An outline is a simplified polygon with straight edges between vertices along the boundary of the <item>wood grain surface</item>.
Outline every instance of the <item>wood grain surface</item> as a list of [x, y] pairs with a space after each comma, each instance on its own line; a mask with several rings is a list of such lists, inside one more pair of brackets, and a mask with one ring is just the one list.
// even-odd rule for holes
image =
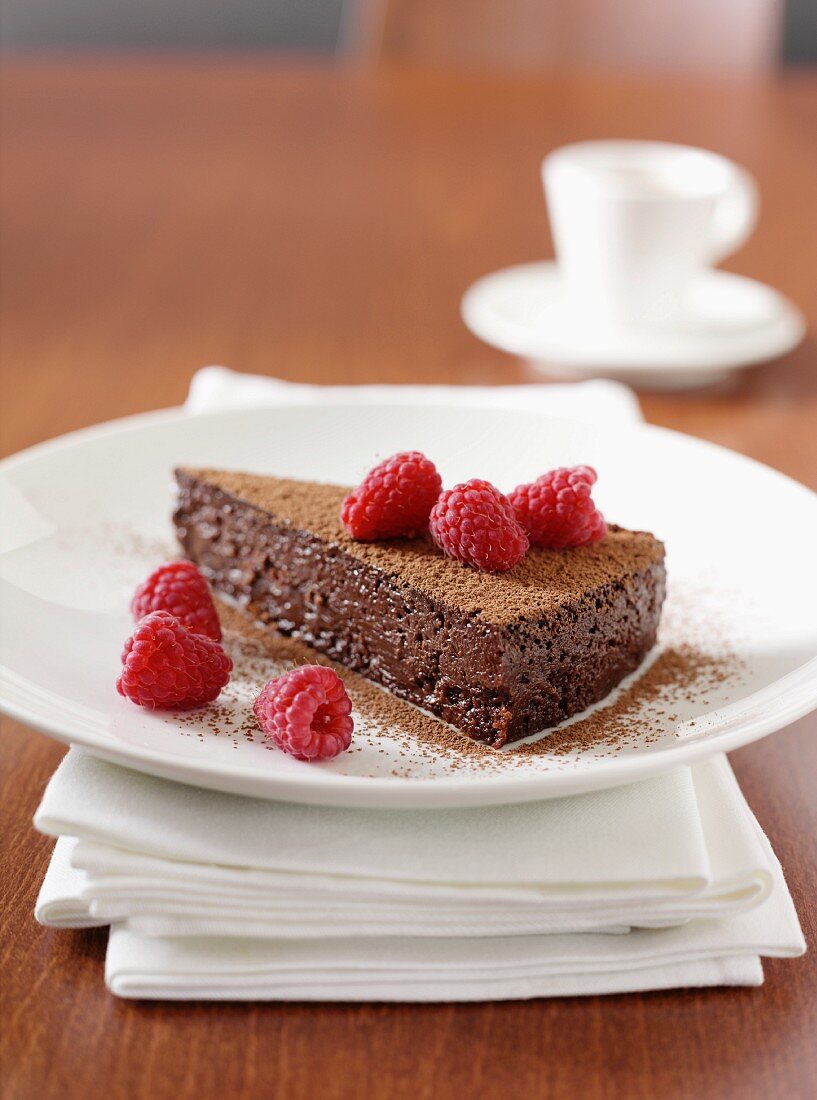
[[[361, 72], [299, 62], [104, 59], [7, 64], [3, 76], [2, 396], [0, 428], [4, 453], [100, 420], [182, 401], [192, 371], [209, 361], [311, 382], [428, 381], [488, 383], [532, 380], [530, 368], [472, 339], [458, 318], [458, 299], [471, 280], [498, 267], [551, 253], [537, 170], [545, 151], [568, 140], [609, 136], [660, 138], [714, 147], [753, 170], [765, 199], [758, 232], [729, 268], [768, 281], [789, 295], [817, 322], [815, 187], [817, 176], [817, 77], [803, 74], [753, 84], [559, 75], [541, 79], [456, 76], [406, 69]], [[31, 914], [51, 846], [29, 824], [40, 793], [64, 750], [40, 735], [6, 721], [0, 743], [3, 932], [0, 1037], [2, 1096], [11, 1100], [246, 1097], [599, 1097], [811, 1097], [817, 1080], [817, 959], [767, 962], [764, 987], [465, 1006], [179, 1005], [117, 1002], [103, 986], [104, 934], [43, 931]], [[817, 488], [817, 347], [812, 336], [783, 362], [752, 370], [734, 389], [676, 397], [643, 395], [648, 419], [737, 448]], [[732, 756], [738, 779], [783, 862], [808, 939], [814, 947], [817, 882], [817, 722], [813, 716]], [[746, 538], [762, 517], [746, 516]]]

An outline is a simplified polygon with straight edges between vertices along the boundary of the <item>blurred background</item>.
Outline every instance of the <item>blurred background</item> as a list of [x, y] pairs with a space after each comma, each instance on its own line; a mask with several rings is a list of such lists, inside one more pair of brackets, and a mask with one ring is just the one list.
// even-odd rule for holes
[[[714, 149], [749, 169], [759, 184], [763, 204], [758, 229], [725, 268], [762, 281], [791, 298], [815, 325], [813, 214], [817, 160], [817, 0], [1, 0], [0, 333], [4, 393], [0, 421], [5, 453], [98, 420], [182, 402], [193, 372], [207, 363], [313, 383], [417, 382], [514, 383], [540, 379], [529, 363], [476, 340], [461, 321], [460, 302], [465, 289], [488, 272], [553, 255], [540, 177], [542, 156], [568, 142], [611, 137], [665, 140]], [[801, 448], [814, 446], [808, 413], [817, 414], [814, 336], [770, 367], [748, 370], [730, 400], [711, 394], [644, 397], [647, 418], [739, 447], [802, 478]]]
[[422, 57], [430, 61], [509, 66], [606, 64], [647, 68], [666, 67], [690, 71], [714, 68], [730, 71], [754, 71], [777, 62], [802, 63], [817, 60], [817, 0], [504, 0], [280, 0], [4, 0], [0, 42], [7, 53], [45, 49], [290, 49], [365, 56]]

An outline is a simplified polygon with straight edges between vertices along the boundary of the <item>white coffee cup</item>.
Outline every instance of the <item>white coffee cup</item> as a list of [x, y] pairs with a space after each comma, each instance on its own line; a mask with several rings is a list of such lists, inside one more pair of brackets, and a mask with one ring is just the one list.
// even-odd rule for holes
[[691, 147], [659, 142], [625, 141], [595, 141], [560, 147], [544, 159], [542, 173], [566, 309], [579, 321], [616, 327], [665, 327], [683, 318], [686, 295], [699, 273], [735, 250], [746, 240], [755, 225], [758, 201], [756, 183], [746, 171], [720, 155]]

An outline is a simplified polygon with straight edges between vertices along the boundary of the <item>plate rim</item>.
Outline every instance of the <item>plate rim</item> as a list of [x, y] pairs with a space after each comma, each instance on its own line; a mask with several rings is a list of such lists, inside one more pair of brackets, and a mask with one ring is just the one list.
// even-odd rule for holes
[[[105, 738], [102, 743], [75, 718], [48, 714], [48, 702], [32, 708], [15, 699], [13, 694], [39, 688], [0, 664], [0, 712], [61, 742], [78, 745], [114, 763], [183, 783], [255, 797], [302, 803], [403, 809], [508, 804], [584, 793], [646, 779], [718, 752], [726, 752], [759, 739], [795, 721], [817, 707], [817, 655], [794, 670], [744, 699], [711, 712], [724, 718], [727, 726], [713, 736], [702, 736], [629, 757], [612, 757], [592, 771], [544, 771], [529, 775], [462, 775], [454, 777], [419, 778], [340, 775], [314, 767], [302, 777], [252, 773], [220, 762], [163, 756], [158, 750]], [[128, 431], [196, 417], [216, 420], [289, 408], [310, 409], [301, 402], [279, 401], [268, 406], [248, 406], [191, 414], [180, 406], [139, 413], [81, 428], [39, 443], [0, 460], [0, 477], [30, 461], [75, 445]], [[756, 468], [813, 498], [817, 509], [817, 493], [799, 481], [749, 456], [682, 432], [643, 422], [632, 426], [645, 435], [678, 438]], [[576, 419], [527, 411], [523, 415], [588, 427]], [[350, 405], [321, 400], [321, 409], [348, 413]], [[463, 406], [445, 404], [434, 407], [442, 414], [462, 415]], [[358, 407], [372, 410], [392, 408], [375, 402], [361, 402]], [[407, 408], [425, 409], [421, 402], [411, 401]]]
[[[365, 808], [421, 809], [514, 804], [587, 793], [649, 779], [715, 754], [746, 746], [794, 722], [817, 707], [817, 657], [790, 674], [812, 688], [787, 709], [775, 705], [781, 699], [773, 698], [761, 716], [718, 735], [716, 748], [706, 736], [629, 758], [614, 757], [591, 772], [546, 771], [526, 776], [476, 775], [413, 779], [404, 777], [339, 776], [314, 769], [302, 778], [249, 773], [204, 759], [195, 762], [162, 756], [158, 751], [107, 740], [99, 742], [85, 732], [73, 733], [63, 719], [43, 717], [15, 704], [7, 694], [7, 670], [0, 668], [0, 712], [68, 746], [76, 746], [119, 765], [181, 783], [258, 798], [312, 805], [332, 805]], [[752, 695], [741, 709], [741, 715], [751, 708]], [[321, 785], [318, 775], [334, 777]]]

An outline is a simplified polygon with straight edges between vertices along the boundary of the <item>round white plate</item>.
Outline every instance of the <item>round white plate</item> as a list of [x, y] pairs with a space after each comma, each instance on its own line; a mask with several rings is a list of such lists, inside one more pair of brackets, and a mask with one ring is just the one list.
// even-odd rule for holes
[[[3, 605], [0, 704], [11, 715], [64, 741], [83, 745], [106, 759], [182, 782], [255, 796], [334, 805], [415, 807], [492, 804], [552, 797], [635, 781], [717, 751], [728, 750], [780, 728], [817, 705], [817, 587], [814, 582], [817, 496], [783, 476], [738, 455], [678, 434], [647, 426], [615, 431], [515, 412], [412, 407], [357, 407], [325, 405], [188, 416], [175, 409], [104, 425], [33, 448], [0, 464], [0, 504], [4, 517], [0, 562], [0, 598]], [[626, 743], [535, 755], [503, 752], [475, 762], [468, 756], [406, 745], [399, 736], [373, 735], [361, 721], [353, 750], [320, 765], [300, 762], [236, 733], [229, 709], [240, 726], [250, 700], [234, 694], [215, 722], [208, 714], [185, 717], [144, 712], [118, 696], [114, 688], [122, 642], [131, 630], [127, 604], [135, 584], [171, 550], [172, 468], [178, 464], [206, 465], [354, 484], [377, 457], [414, 446], [433, 456], [448, 484], [479, 474], [507, 489], [556, 464], [592, 463], [599, 470], [598, 499], [610, 521], [652, 530], [667, 542], [670, 586], [662, 645], [719, 655], [730, 673], [676, 699], [658, 715], [635, 711]]]
[[590, 311], [577, 322], [562, 306], [559, 270], [553, 261], [515, 266], [486, 276], [471, 286], [461, 302], [464, 321], [475, 335], [502, 350], [561, 368], [561, 373], [577, 376], [603, 374], [654, 388], [683, 389], [722, 381], [737, 369], [783, 355], [801, 342], [806, 325], [800, 312], [778, 292], [754, 280], [718, 270], [706, 271], [692, 289], [684, 321], [664, 330], [609, 330], [596, 323]]

